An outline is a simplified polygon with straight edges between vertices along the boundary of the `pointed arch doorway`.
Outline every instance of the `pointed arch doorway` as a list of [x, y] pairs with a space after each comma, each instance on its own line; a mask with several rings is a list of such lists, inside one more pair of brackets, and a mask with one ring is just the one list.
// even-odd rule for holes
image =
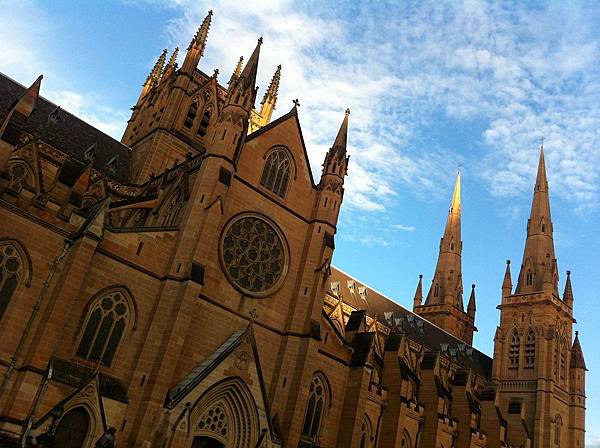
[[225, 448], [225, 445], [221, 442], [213, 438], [204, 436], [195, 437], [193, 441], [192, 448]]
[[61, 419], [57, 427], [55, 434], [55, 438], [52, 447], [55, 448], [84, 448], [90, 427], [90, 417], [87, 411], [83, 407], [79, 406], [68, 411]]

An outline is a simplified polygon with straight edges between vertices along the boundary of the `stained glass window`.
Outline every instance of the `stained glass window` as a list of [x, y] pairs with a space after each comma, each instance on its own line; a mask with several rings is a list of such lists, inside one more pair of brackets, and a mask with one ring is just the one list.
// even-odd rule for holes
[[284, 149], [279, 148], [271, 151], [266, 159], [260, 183], [266, 188], [282, 198], [285, 196], [290, 175], [290, 160], [288, 154]]

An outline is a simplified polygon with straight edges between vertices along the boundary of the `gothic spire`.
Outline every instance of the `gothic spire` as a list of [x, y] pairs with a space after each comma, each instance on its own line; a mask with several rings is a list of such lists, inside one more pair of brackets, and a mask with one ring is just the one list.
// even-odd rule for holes
[[277, 99], [278, 90], [280, 81], [281, 74], [281, 70], [282, 66], [278, 65], [267, 90], [261, 102], [263, 105], [268, 102], [273, 102], [273, 110]]
[[512, 293], [512, 283], [510, 265], [510, 260], [506, 260], [506, 268], [503, 282], [502, 287], [502, 298], [507, 297], [511, 295]]
[[263, 41], [262, 37], [260, 37], [254, 50], [247, 63], [240, 74], [240, 78], [244, 80], [244, 85], [246, 88], [251, 85], [253, 89], [254, 88], [256, 80], [260, 50]]
[[159, 81], [165, 67], [165, 63], [168, 50], [169, 49], [165, 48], [157, 60], [150, 75], [149, 76], [149, 80], [151, 83], [155, 83]]
[[571, 353], [570, 368], [575, 368], [587, 370], [583, 354], [579, 340], [577, 330], [575, 333], [575, 337], [572, 348]]
[[350, 109], [346, 109], [344, 118], [333, 144], [327, 153], [324, 161], [322, 175], [329, 174], [334, 174], [340, 177], [346, 176], [348, 159], [347, 152], [347, 144], [348, 124], [350, 112]]
[[573, 303], [574, 299], [572, 290], [571, 279], [570, 277], [571, 271], [567, 271], [567, 277], [564, 290], [563, 297], [563, 301], [569, 305], [569, 306], [573, 306]]
[[213, 12], [210, 10], [192, 39], [187, 49], [187, 53], [182, 68], [182, 72], [190, 74], [196, 69], [205, 49]]
[[462, 299], [462, 279], [461, 256], [462, 251], [461, 230], [461, 220], [460, 171], [456, 179], [453, 195], [443, 236], [440, 243], [438, 259], [433, 281], [426, 300], [426, 305], [440, 304], [444, 303], [456, 306], [461, 310], [465, 310]]
[[475, 288], [475, 284], [472, 284], [472, 288], [469, 300], [467, 309], [467, 313], [474, 318], [475, 317], [476, 309]]
[[540, 152], [535, 186], [530, 215], [527, 227], [527, 236], [521, 269], [515, 294], [537, 291], [548, 290], [557, 294], [558, 276], [556, 270], [556, 263], [553, 239], [553, 228], [550, 210], [548, 186], [543, 144]]
[[229, 85], [236, 81], [240, 75], [242, 71], [243, 65], [243, 56], [240, 56], [239, 60], [229, 81], [228, 84]]
[[257, 74], [260, 51], [261, 46], [263, 41], [261, 36], [256, 46], [247, 63], [239, 75], [229, 86], [227, 97], [227, 104], [235, 104], [242, 107], [249, 114], [254, 106], [257, 90], [255, 86]]
[[422, 280], [423, 276], [424, 275], [420, 274], [418, 284], [415, 293], [413, 301], [413, 310], [417, 307], [421, 306], [423, 297], [422, 288]]

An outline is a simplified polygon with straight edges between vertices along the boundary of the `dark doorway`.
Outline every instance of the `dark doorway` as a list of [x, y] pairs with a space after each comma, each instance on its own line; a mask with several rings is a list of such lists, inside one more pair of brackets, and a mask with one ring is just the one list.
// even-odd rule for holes
[[224, 444], [217, 440], [209, 437], [202, 436], [200, 437], [195, 437], [193, 443], [192, 448], [225, 448]]
[[83, 448], [90, 426], [90, 420], [89, 415], [85, 409], [81, 407], [76, 407], [65, 414], [60, 421], [56, 430], [53, 446], [55, 448]]

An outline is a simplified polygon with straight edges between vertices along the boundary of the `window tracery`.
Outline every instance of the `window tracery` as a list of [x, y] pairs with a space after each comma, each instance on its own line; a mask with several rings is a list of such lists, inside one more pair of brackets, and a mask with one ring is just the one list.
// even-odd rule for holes
[[121, 291], [112, 291], [102, 296], [95, 301], [89, 312], [79, 344], [76, 354], [82, 358], [108, 366], [112, 363], [116, 351], [120, 343], [128, 323], [131, 317], [130, 307], [124, 295]]
[[282, 198], [285, 197], [290, 175], [291, 162], [286, 150], [280, 148], [276, 148], [270, 152], [266, 159], [260, 183], [266, 188]]
[[9, 179], [9, 183], [7, 187], [15, 191], [20, 192], [25, 185], [33, 185], [33, 172], [26, 162], [20, 161], [16, 161], [9, 164], [7, 168]]
[[267, 221], [256, 215], [246, 215], [231, 222], [225, 230], [221, 247], [223, 267], [231, 282], [244, 292], [254, 295], [266, 295], [278, 287], [283, 278], [287, 265], [287, 254], [281, 233]]
[[309, 398], [303, 426], [300, 446], [301, 448], [314, 446], [320, 430], [323, 418], [324, 411], [329, 399], [324, 381], [320, 375], [315, 375], [312, 380], [309, 392]]
[[561, 446], [561, 439], [562, 423], [563, 425], [562, 419], [560, 415], [557, 415], [555, 419], [554, 426], [554, 444], [557, 448]]
[[372, 431], [371, 430], [371, 426], [370, 421], [369, 421], [367, 416], [365, 414], [361, 428], [361, 431], [360, 448], [367, 448], [370, 446], [371, 436]]
[[24, 277], [24, 262], [16, 247], [10, 243], [0, 244], [0, 318], [1, 320], [17, 287]]
[[205, 110], [200, 122], [197, 132], [198, 136], [204, 136], [207, 134], [208, 128], [209, 127], [212, 114], [212, 111], [210, 107], [207, 107]]
[[202, 431], [211, 432], [215, 433], [224, 438], [227, 438], [228, 434], [228, 428], [229, 424], [227, 415], [221, 403], [217, 403], [205, 412], [200, 419], [198, 423], [198, 429]]
[[509, 347], [509, 369], [519, 369], [520, 345], [520, 338], [516, 330], [512, 333], [512, 336]]
[[536, 341], [534, 332], [530, 329], [527, 336], [525, 343], [525, 350], [524, 354], [525, 360], [525, 369], [533, 369], [535, 365], [535, 351], [536, 351], [535, 347]]
[[181, 188], [177, 188], [177, 189], [170, 197], [167, 201], [163, 208], [163, 213], [162, 218], [161, 225], [166, 227], [175, 226], [178, 224], [180, 214], [183, 209], [184, 201], [184, 196], [183, 192]]

